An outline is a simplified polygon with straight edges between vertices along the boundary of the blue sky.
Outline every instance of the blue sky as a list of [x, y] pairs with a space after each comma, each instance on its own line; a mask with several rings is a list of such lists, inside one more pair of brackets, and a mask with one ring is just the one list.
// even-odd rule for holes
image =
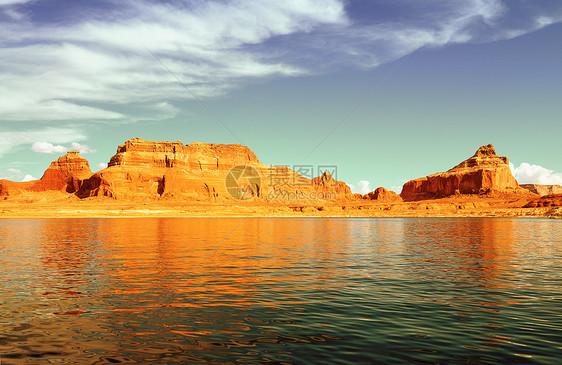
[[558, 0], [353, 0], [288, 0], [146, 1], [0, 0], [0, 177], [17, 180], [39, 178], [50, 162], [67, 150], [79, 149], [95, 171], [108, 161], [118, 144], [133, 137], [184, 142], [241, 143], [249, 146], [263, 163], [291, 165], [338, 165], [338, 178], [354, 186], [354, 190], [366, 192], [380, 186], [396, 188], [411, 179], [446, 170], [473, 154], [479, 146], [493, 142], [498, 153], [510, 157], [519, 182], [562, 183], [560, 151], [562, 96], [562, 3]]

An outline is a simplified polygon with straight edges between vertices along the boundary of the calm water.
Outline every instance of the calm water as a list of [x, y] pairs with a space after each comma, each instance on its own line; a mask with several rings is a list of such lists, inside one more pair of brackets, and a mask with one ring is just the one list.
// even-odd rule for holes
[[144, 219], [68, 219], [0, 220], [0, 364], [70, 363], [89, 364], [133, 363], [229, 363], [300, 364], [443, 363], [473, 364], [514, 363], [562, 363], [562, 221], [543, 219], [478, 218], [474, 219], [436, 219], [190, 218], [148, 218]]

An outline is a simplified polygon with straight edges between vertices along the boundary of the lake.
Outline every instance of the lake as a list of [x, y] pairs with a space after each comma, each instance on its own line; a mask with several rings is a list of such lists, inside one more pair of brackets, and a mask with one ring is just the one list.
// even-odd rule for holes
[[119, 218], [111, 219], [0, 219], [0, 355], [1, 365], [61, 363], [96, 364], [126, 363], [199, 364], [351, 364], [448, 363], [469, 364], [520, 363], [555, 364], [562, 358], [562, 220], [510, 218]]

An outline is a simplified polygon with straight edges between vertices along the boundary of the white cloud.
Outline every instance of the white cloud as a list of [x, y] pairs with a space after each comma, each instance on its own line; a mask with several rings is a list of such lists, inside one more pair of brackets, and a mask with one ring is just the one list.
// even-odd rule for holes
[[18, 179], [23, 175], [23, 172], [18, 169], [10, 168], [6, 170], [0, 170], [0, 180], [3, 179], [11, 180]]
[[391, 186], [389, 190], [391, 190], [397, 193], [398, 194], [400, 194], [402, 191], [403, 186]]
[[[527, 4], [497, 0], [425, 0], [419, 3], [408, 0], [395, 0], [385, 5], [393, 9], [379, 19], [366, 21], [353, 18], [353, 2], [337, 0], [261, 0], [181, 1], [157, 2], [145, 0], [127, 0], [98, 6], [91, 2], [85, 16], [73, 13], [71, 22], [57, 21], [34, 24], [32, 18], [21, 21], [0, 22], [0, 119], [8, 121], [87, 121], [123, 122], [141, 120], [145, 114], [154, 120], [162, 120], [178, 113], [173, 101], [192, 97], [152, 55], [151, 50], [200, 98], [222, 96], [248, 78], [285, 77], [320, 71], [336, 64], [355, 64], [365, 67], [372, 67], [401, 57], [423, 47], [435, 47], [453, 43], [480, 42], [511, 38], [562, 21], [561, 5]], [[0, 4], [13, 5], [26, 0], [0, 0]], [[136, 116], [134, 111], [139, 104], [144, 110]], [[34, 2], [26, 5], [26, 11], [32, 12]], [[393, 18], [394, 13], [404, 16]]]
[[35, 142], [31, 148], [34, 152], [51, 154], [56, 153], [60, 154], [61, 153], [65, 153], [72, 150], [75, 150], [83, 154], [94, 152], [96, 151], [92, 149], [89, 146], [80, 144], [76, 142], [72, 142], [70, 148], [62, 145], [53, 145], [52, 143], [44, 142]]
[[96, 152], [96, 150], [92, 149], [87, 145], [83, 145], [76, 142], [72, 142], [71, 144], [71, 148], [68, 150], [75, 150], [79, 152], [80, 154], [84, 154]]
[[510, 162], [510, 168], [513, 175], [517, 181], [521, 184], [529, 184], [552, 185], [562, 185], [562, 173], [555, 172], [552, 170], [547, 169], [539, 165], [531, 164], [524, 162], [518, 167], [514, 167], [516, 166]]
[[372, 191], [370, 187], [370, 183], [369, 181], [361, 180], [363, 181], [359, 181], [356, 185], [352, 184], [348, 184], [350, 187], [353, 193], [358, 193], [363, 195], [368, 193]]
[[48, 154], [57, 153], [64, 153], [68, 151], [68, 148], [65, 147], [61, 145], [54, 145], [50, 143], [46, 142], [36, 142], [32, 145], [31, 149], [35, 152], [40, 153], [50, 153]]
[[95, 166], [97, 166], [98, 170], [102, 170], [108, 167], [108, 164], [106, 163], [99, 163]]
[[36, 178], [31, 175], [27, 174], [26, 174], [22, 180], [22, 182], [33, 181], [33, 180], [37, 180]]
[[[369, 68], [403, 57], [421, 48], [439, 47], [451, 44], [488, 42], [513, 38], [562, 21], [562, 4], [528, 3], [510, 2], [499, 0], [427, 0], [416, 2], [409, 0], [395, 0], [386, 4], [387, 9], [380, 18], [376, 18], [378, 4], [365, 2], [364, 7], [372, 6], [371, 14], [375, 19], [371, 21], [352, 22], [348, 24], [325, 27], [320, 31], [298, 37], [299, 47], [290, 49], [286, 58], [308, 61], [309, 69], [352, 63]], [[296, 42], [292, 39], [287, 39], [287, 46]], [[322, 58], [322, 62], [318, 62], [319, 54]], [[306, 54], [301, 51], [307, 49]]]
[[220, 95], [231, 89], [243, 78], [296, 75], [303, 72], [299, 67], [267, 59], [258, 54], [244, 50], [245, 45], [259, 44], [273, 37], [299, 32], [307, 32], [322, 24], [345, 22], [344, 6], [340, 0], [295, 0], [286, 2], [268, 1], [240, 0], [221, 2], [209, 1], [186, 5], [182, 2], [162, 3], [143, 1], [125, 1], [125, 6], [112, 12], [110, 16], [100, 14], [81, 20], [75, 20], [72, 25], [56, 23], [36, 27], [28, 22], [0, 26], [0, 33], [10, 40], [9, 47], [0, 47], [0, 118], [13, 121], [34, 120], [123, 120], [129, 117], [115, 111], [114, 106], [133, 103], [152, 103], [156, 112], [169, 113], [170, 109], [162, 110], [162, 101], [193, 97], [179, 86], [176, 79], [151, 55], [152, 50], [199, 98]]
[[13, 131], [0, 131], [0, 157], [7, 153], [13, 152], [22, 146], [27, 145], [31, 145], [37, 141], [43, 141], [54, 144], [70, 143], [74, 141], [81, 141], [86, 139], [86, 136], [79, 130], [75, 128], [57, 128], [47, 127], [27, 130]]
[[0, 0], [0, 16], [3, 14], [8, 17], [14, 20], [18, 21], [24, 19], [24, 14], [18, 10], [18, 5], [19, 5], [31, 2], [36, 0]]
[[33, 0], [0, 0], [0, 6], [8, 6], [13, 5], [20, 4], [32, 1]]

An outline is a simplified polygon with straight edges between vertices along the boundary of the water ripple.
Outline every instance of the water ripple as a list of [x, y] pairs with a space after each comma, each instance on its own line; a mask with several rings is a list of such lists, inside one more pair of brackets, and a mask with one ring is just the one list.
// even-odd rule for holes
[[144, 364], [148, 363], [253, 364], [306, 364], [471, 363], [478, 364], [509, 363], [554, 364], [562, 357], [561, 269], [562, 257], [562, 222], [543, 219], [456, 219], [452, 218], [332, 219], [283, 218], [209, 219], [144, 218], [140, 219], [70, 219], [0, 220], [0, 356], [2, 364], [39, 363]]

